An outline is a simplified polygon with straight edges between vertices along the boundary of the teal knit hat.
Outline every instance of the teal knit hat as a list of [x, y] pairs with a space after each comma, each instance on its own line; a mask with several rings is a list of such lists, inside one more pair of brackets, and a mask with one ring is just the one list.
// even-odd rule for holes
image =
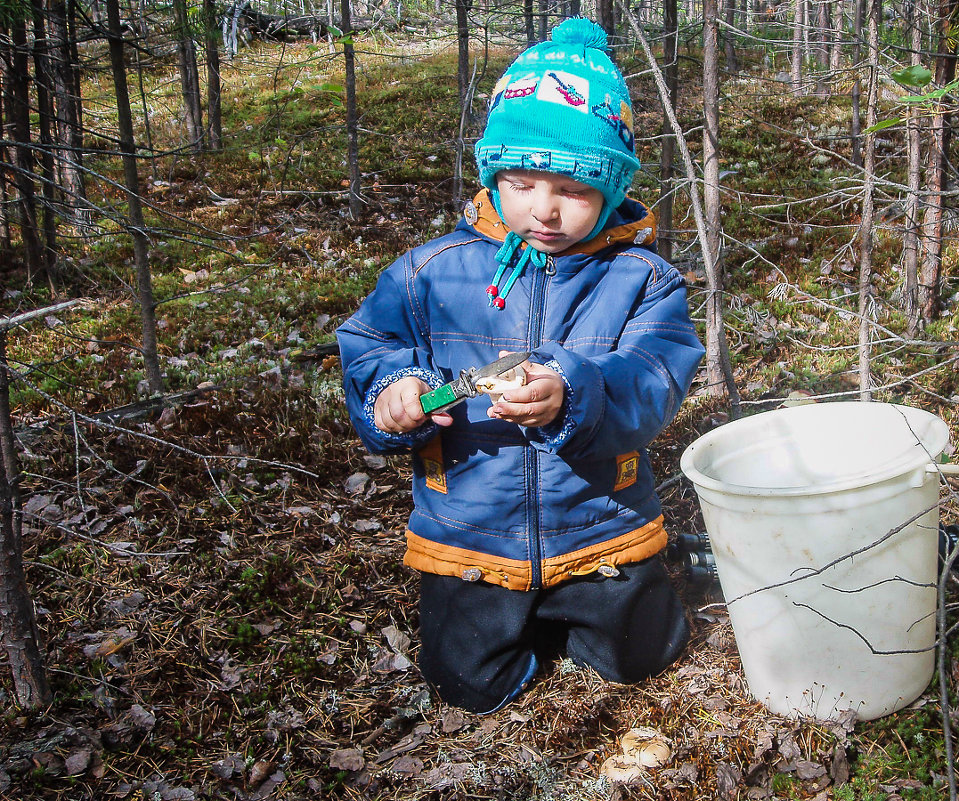
[[495, 86], [483, 138], [474, 147], [481, 183], [490, 190], [495, 208], [501, 211], [495, 177], [497, 172], [510, 169], [530, 169], [562, 174], [600, 190], [606, 201], [598, 223], [587, 239], [601, 231], [610, 213], [622, 203], [639, 164], [635, 156], [632, 107], [623, 76], [607, 55], [608, 40], [604, 29], [587, 19], [580, 17], [565, 20], [553, 29], [550, 41], [535, 45], [516, 58]]

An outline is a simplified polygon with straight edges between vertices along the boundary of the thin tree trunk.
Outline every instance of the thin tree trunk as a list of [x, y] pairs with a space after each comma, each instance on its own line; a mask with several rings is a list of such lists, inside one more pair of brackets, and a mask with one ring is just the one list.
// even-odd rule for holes
[[861, 139], [861, 74], [862, 38], [864, 7], [865, 0], [853, 0], [855, 7], [854, 17], [853, 68], [855, 72], [855, 77], [852, 89], [852, 117], [851, 121], [852, 161], [856, 166], [862, 166]]
[[173, 0], [174, 23], [176, 30], [175, 35], [177, 40], [179, 68], [184, 107], [184, 116], [190, 148], [197, 152], [202, 151], [204, 146], [204, 132], [200, 99], [201, 95], [200, 90], [195, 45], [192, 37], [185, 0]]
[[[658, 221], [658, 231], [657, 244], [659, 253], [669, 262], [673, 258], [673, 189], [672, 180], [674, 169], [675, 139], [669, 123], [669, 114], [664, 107], [661, 139], [662, 143], [660, 163], [660, 197], [657, 205]], [[660, 102], [668, 102], [674, 111], [678, 94], [678, 25], [677, 0], [664, 0], [663, 14], [664, 12], [663, 73], [669, 99]]]
[[792, 91], [797, 94], [801, 93], [802, 87], [803, 25], [803, 13], [805, 0], [793, 0], [794, 6], [792, 40], [790, 80]]
[[41, 192], [43, 199], [43, 268], [52, 296], [57, 297], [59, 290], [57, 232], [57, 210], [59, 206], [56, 196], [57, 178], [53, 154], [51, 76], [49, 44], [44, 24], [43, 9], [39, 0], [32, 0], [34, 35], [33, 43], [38, 126], [40, 138], [40, 161], [43, 181]]
[[724, 262], [719, 174], [719, 85], [718, 0], [704, 0], [703, 99], [704, 118], [703, 151], [704, 199], [706, 223], [706, 240], [704, 244], [711, 256], [704, 260], [707, 268], [706, 326], [706, 367], [708, 392], [714, 395], [730, 392], [731, 366], [724, 330], [723, 314]]
[[[828, 63], [830, 72], [834, 74], [838, 73], [840, 68], [844, 27], [844, 19], [843, 0], [835, 0], [835, 6], [831, 13], [831, 33], [829, 43]], [[830, 3], [834, 0], [828, 0]]]
[[[921, 141], [922, 131], [920, 110], [916, 107], [910, 107], [907, 122], [908, 194], [905, 207], [904, 246], [904, 279], [902, 297], [903, 309], [907, 318], [907, 335], [911, 338], [917, 338], [921, 321], [918, 292], [918, 281], [920, 254], [919, 243], [919, 219], [921, 199]], [[911, 19], [911, 62], [913, 66], [921, 65], [921, 29], [914, 13]]]
[[737, 4], [737, 0], [725, 0], [725, 16], [726, 28], [723, 35], [724, 50], [726, 71], [733, 75], [739, 72], [739, 67], [735, 47], [733, 32], [735, 25], [735, 19]]
[[615, 30], [615, 21], [613, 11], [613, 0], [596, 0], [596, 21], [606, 32], [610, 39], [614, 36]]
[[533, 0], [523, 0], [523, 15], [526, 38], [528, 47], [534, 45], [536, 41], [535, 34], [534, 5]]
[[360, 193], [361, 189], [358, 150], [358, 116], [356, 99], [355, 54], [352, 42], [352, 26], [350, 0], [341, 0], [341, 14], [343, 27], [346, 95], [347, 99], [346, 119], [348, 148], [347, 159], [349, 175], [349, 206], [352, 218], [358, 221], [362, 207]]
[[[707, 243], [709, 236], [698, 187], [696, 168], [679, 123], [668, 99], [669, 93], [662, 74], [647, 38], [623, 0], [617, 0], [624, 16], [641, 46], [653, 76], [661, 102], [667, 114], [682, 161], [689, 187], [690, 204], [702, 250], [708, 283], [707, 291], [714, 294], [716, 271], [713, 255]], [[721, 315], [719, 325], [713, 332], [720, 340], [718, 350], [722, 364], [723, 378], [730, 403], [731, 413], [734, 418], [740, 416], [740, 397], [733, 378]], [[713, 51], [718, 50], [714, 39]], [[707, 328], [707, 338], [711, 335]], [[716, 84], [718, 90], [718, 74]], [[718, 62], [715, 67], [718, 72]]]
[[207, 61], [207, 112], [208, 118], [207, 141], [209, 149], [213, 151], [222, 151], [222, 96], [220, 72], [220, 63], [218, 43], [218, 29], [216, 5], [214, 0], [203, 0], [205, 41], [205, 50]]
[[864, 177], [862, 217], [859, 239], [860, 250], [859, 295], [860, 328], [859, 333], [859, 388], [861, 401], [872, 400], [871, 356], [872, 316], [873, 301], [872, 292], [873, 242], [875, 167], [875, 134], [870, 128], [876, 123], [877, 111], [879, 59], [879, 0], [868, 0], [868, 61], [869, 73], [866, 115], [867, 132], [864, 139]]
[[[9, 149], [2, 141], [7, 139], [6, 130], [6, 109], [8, 98], [8, 91], [0, 91], [0, 248], [8, 252], [12, 247], [11, 232], [11, 224], [9, 213], [11, 205], [9, 176], [6, 170], [2, 169], [2, 165], [12, 163]], [[4, 47], [0, 44], [0, 83], [6, 84], [7, 66], [6, 52]], [[0, 23], [0, 42], [7, 38], [6, 28]]]
[[[946, 188], [946, 177], [951, 130], [947, 104], [937, 103], [931, 117], [931, 139], [927, 160], [926, 183], [926, 206], [922, 229], [923, 257], [919, 285], [919, 303], [923, 319], [928, 323], [937, 319], [941, 306], [940, 294], [944, 211], [943, 194]], [[935, 85], [941, 87], [953, 80], [956, 72], [956, 53], [952, 21], [959, 10], [959, 0], [941, 0], [939, 12], [940, 33], [935, 73]]]
[[108, 37], [118, 116], [119, 144], [122, 158], [129, 213], [129, 222], [134, 248], [134, 256], [142, 330], [142, 352], [146, 377], [151, 391], [158, 394], [164, 388], [159, 364], [157, 344], [156, 303], [152, 285], [146, 229], [141, 202], [133, 124], [124, 58], [123, 30], [119, 10], [119, 0], [107, 0]]
[[455, 206], [461, 203], [463, 194], [462, 166], [465, 143], [464, 139], [466, 123], [470, 115], [471, 97], [471, 85], [469, 59], [469, 13], [473, 0], [455, 0], [458, 52], [458, 67], [457, 71], [460, 118], [459, 136], [456, 141], [455, 166], [453, 188], [453, 201]]
[[86, 195], [83, 168], [83, 144], [79, 108], [81, 104], [80, 97], [75, 93], [77, 64], [73, 61], [66, 7], [63, 0], [49, 0], [47, 9], [52, 61], [51, 80], [56, 112], [55, 116], [58, 181], [64, 192], [66, 215], [79, 229], [84, 230], [91, 221], [91, 216], [86, 204]]
[[18, 191], [19, 222], [29, 276], [32, 277], [43, 272], [43, 260], [33, 178], [35, 165], [31, 146], [29, 84], [30, 79], [29, 58], [25, 20], [18, 20], [11, 25], [10, 57], [4, 83], [10, 87], [6, 100], [6, 107], [13, 142], [17, 169], [14, 176], [14, 182]]
[[46, 677], [33, 603], [28, 590], [22, 557], [22, 515], [19, 492], [20, 471], [15, 449], [9, 395], [9, 378], [6, 351], [6, 330], [0, 330], [0, 455], [3, 463], [0, 472], [0, 622], [4, 649], [10, 665], [17, 702], [23, 707], [34, 708], [48, 705], [52, 700], [52, 694]]

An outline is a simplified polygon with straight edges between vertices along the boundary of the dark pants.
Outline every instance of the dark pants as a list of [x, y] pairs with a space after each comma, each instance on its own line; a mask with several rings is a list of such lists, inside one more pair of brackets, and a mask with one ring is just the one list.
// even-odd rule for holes
[[635, 683], [664, 670], [679, 656], [689, 636], [684, 611], [658, 556], [636, 564], [621, 566], [619, 575], [608, 579], [597, 574], [576, 578], [549, 589], [527, 592], [510, 590], [483, 582], [470, 583], [455, 577], [422, 574], [420, 608], [421, 647], [420, 666], [425, 678], [435, 687], [444, 701], [474, 712], [492, 712], [520, 694], [534, 674], [538, 663], [563, 651], [577, 664], [591, 667], [605, 679], [620, 683]]

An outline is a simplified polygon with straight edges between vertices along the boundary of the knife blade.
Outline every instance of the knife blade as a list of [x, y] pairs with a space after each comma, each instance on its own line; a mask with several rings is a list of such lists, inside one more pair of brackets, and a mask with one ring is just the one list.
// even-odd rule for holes
[[508, 354], [482, 367], [462, 370], [458, 378], [420, 397], [421, 406], [425, 414], [444, 412], [465, 400], [480, 394], [475, 385], [478, 379], [499, 375], [520, 365], [530, 357], [530, 352]]

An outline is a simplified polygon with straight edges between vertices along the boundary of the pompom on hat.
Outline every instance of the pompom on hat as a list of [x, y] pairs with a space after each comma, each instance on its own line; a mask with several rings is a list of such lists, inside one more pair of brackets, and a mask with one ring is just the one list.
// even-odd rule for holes
[[553, 29], [550, 40], [533, 46], [516, 58], [494, 87], [484, 136], [474, 147], [481, 183], [490, 190], [494, 206], [500, 211], [495, 174], [507, 169], [530, 169], [562, 174], [600, 190], [607, 202], [589, 239], [601, 231], [610, 213], [623, 202], [639, 163], [635, 155], [632, 106], [624, 77], [607, 55], [608, 41], [604, 29], [582, 16], [565, 20]]

